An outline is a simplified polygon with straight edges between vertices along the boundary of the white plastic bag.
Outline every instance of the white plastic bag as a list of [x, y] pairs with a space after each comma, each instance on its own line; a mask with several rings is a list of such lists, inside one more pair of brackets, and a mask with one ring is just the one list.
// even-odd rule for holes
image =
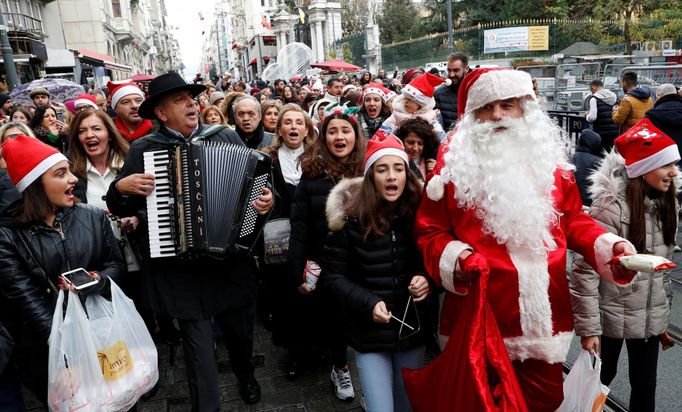
[[87, 318], [76, 294], [70, 291], [65, 315], [63, 309], [65, 291], [60, 291], [57, 300], [49, 342], [48, 381], [48, 403], [51, 411], [61, 412], [80, 411], [94, 411], [101, 410], [100, 404], [107, 401], [108, 396], [100, 369], [97, 362], [97, 351]]
[[[110, 280], [112, 301], [96, 295], [88, 296], [85, 303], [86, 315], [76, 294], [71, 294], [63, 322], [61, 320], [61, 303], [63, 299], [63, 291], [59, 297], [50, 339], [49, 386], [49, 403], [52, 411], [115, 411], [128, 410], [140, 397], [154, 386], [158, 379], [158, 360], [156, 348], [144, 323], [132, 303], [114, 282]], [[78, 384], [87, 381], [87, 386]]]
[[[588, 351], [582, 350], [569, 374], [564, 381], [563, 385], [564, 399], [557, 412], [597, 412], [602, 411], [608, 394], [610, 390], [607, 386], [603, 385], [600, 380], [601, 364], [601, 360], [598, 355], [592, 355]], [[594, 368], [592, 365], [592, 356], [594, 356]]]

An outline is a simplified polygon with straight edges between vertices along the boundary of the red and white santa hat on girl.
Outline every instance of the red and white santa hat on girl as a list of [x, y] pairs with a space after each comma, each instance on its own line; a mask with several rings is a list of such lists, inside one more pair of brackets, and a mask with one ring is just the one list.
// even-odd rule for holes
[[111, 94], [111, 106], [114, 110], [118, 102], [124, 97], [132, 94], [140, 96], [144, 99], [145, 97], [144, 93], [133, 83], [131, 82], [120, 84], [110, 81], [106, 84]]
[[29, 137], [25, 135], [18, 135], [16, 138], [9, 139], [2, 143], [2, 156], [7, 165], [7, 171], [13, 183], [18, 191], [22, 192], [45, 173], [45, 172], [58, 163], [67, 159], [61, 152], [35, 138]]
[[486, 68], [482, 69], [477, 69], [466, 75], [462, 81], [458, 93], [458, 114], [460, 119], [465, 113], [470, 113], [494, 101], [513, 98], [528, 97], [535, 99], [531, 76], [526, 72], [504, 68]]
[[679, 148], [671, 138], [653, 125], [649, 119], [643, 118], [634, 125], [625, 133], [617, 138], [614, 142], [618, 152], [625, 160], [626, 171], [628, 178], [635, 178], [643, 175], [658, 168], [680, 160]]
[[409, 162], [408, 156], [401, 141], [393, 134], [379, 129], [368, 142], [365, 158], [363, 165], [363, 173], [366, 174], [372, 164], [384, 156], [389, 155], [394, 155], [399, 157], [407, 163]]
[[386, 96], [385, 89], [381, 85], [374, 83], [370, 83], [364, 88], [363, 93], [363, 101], [370, 94], [375, 94], [381, 97], [382, 101], [386, 103]]
[[74, 108], [77, 109], [80, 107], [84, 106], [88, 106], [93, 109], [95, 110], [99, 110], [99, 106], [97, 105], [95, 97], [91, 95], [87, 94], [80, 94], [76, 99], [74, 102]]
[[433, 97], [436, 87], [446, 82], [445, 80], [430, 73], [425, 73], [415, 78], [408, 84], [402, 88], [402, 93], [418, 103], [422, 106], [426, 106], [435, 104]]

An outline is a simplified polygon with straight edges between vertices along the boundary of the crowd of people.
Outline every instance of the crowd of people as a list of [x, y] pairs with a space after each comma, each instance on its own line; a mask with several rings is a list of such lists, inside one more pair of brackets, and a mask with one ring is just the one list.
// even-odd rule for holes
[[[460, 310], [482, 278], [506, 353], [500, 353], [522, 395], [518, 410], [555, 411], [563, 401], [562, 369], [575, 328], [585, 350], [603, 355], [602, 381], [608, 385], [614, 377], [623, 339], [630, 355], [631, 411], [654, 411], [659, 337], [666, 332], [672, 299], [669, 272], [631, 272], [611, 258], [642, 253], [672, 258], [678, 217], [678, 140], [682, 101], [673, 85], [658, 88], [656, 105], [630, 74], [623, 75], [624, 97], [620, 100], [596, 81], [585, 109], [590, 128], [582, 134], [574, 158], [569, 161], [566, 136], [538, 103], [537, 89], [528, 73], [506, 69], [469, 69], [467, 56], [458, 52], [448, 58], [446, 76], [414, 69], [388, 77], [385, 72], [283, 80], [246, 82], [227, 76], [187, 83], [177, 72], [160, 75], [143, 87], [132, 82], [116, 82], [67, 102], [54, 102], [46, 89], [30, 90], [31, 106], [13, 105], [8, 95], [0, 94], [2, 156], [0, 214], [0, 410], [23, 411], [20, 383], [47, 406], [48, 339], [58, 291], [73, 289], [60, 275], [79, 266], [93, 273], [98, 285], [78, 292], [82, 302], [91, 294], [110, 296], [109, 278], [122, 286], [157, 341], [182, 345], [193, 411], [220, 410], [215, 341], [224, 340], [244, 403], [257, 403], [262, 396], [252, 362], [254, 323], [259, 316], [277, 345], [287, 349], [286, 376], [293, 381], [319, 365], [328, 365], [335, 397], [352, 401], [359, 383], [366, 411], [481, 409], [497, 394], [494, 380], [479, 374], [469, 377], [476, 401], [462, 406], [447, 394], [410, 392], [401, 369], [421, 369], [427, 360], [453, 349]], [[243, 146], [269, 155], [273, 180], [250, 205], [268, 219], [261, 239], [250, 253], [151, 258], [146, 199], [155, 189], [155, 176], [145, 172], [144, 152], [186, 146], [196, 138]], [[458, 368], [421, 370], [455, 386], [463, 381]], [[286, 243], [275, 252], [267, 242], [274, 227], [285, 227]], [[567, 249], [577, 252], [570, 279], [565, 278]], [[349, 346], [361, 381], [350, 379]]]

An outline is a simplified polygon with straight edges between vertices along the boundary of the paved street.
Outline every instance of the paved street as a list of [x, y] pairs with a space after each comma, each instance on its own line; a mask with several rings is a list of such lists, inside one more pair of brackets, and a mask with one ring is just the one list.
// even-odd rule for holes
[[[353, 362], [350, 367], [356, 391], [356, 400], [348, 403], [337, 400], [333, 393], [329, 378], [329, 368], [325, 366], [309, 371], [293, 383], [285, 377], [285, 351], [273, 345], [268, 331], [259, 322], [256, 327], [255, 348], [256, 375], [262, 387], [262, 399], [257, 405], [245, 405], [239, 397], [236, 377], [231, 373], [228, 357], [222, 341], [218, 346], [219, 374], [223, 411], [236, 411], [290, 412], [297, 411], [361, 411], [359, 400], [361, 391], [357, 374]], [[159, 345], [160, 369], [160, 388], [153, 398], [139, 404], [139, 412], [178, 412], [191, 410], [181, 346], [176, 347], [174, 359], [170, 355], [168, 345]], [[671, 349], [659, 354], [657, 401], [657, 410], [664, 412], [682, 411], [682, 399], [679, 395], [680, 375], [682, 368], [682, 345], [678, 344]], [[627, 353], [623, 347], [618, 374], [611, 386], [611, 396], [622, 405], [627, 407], [629, 396]], [[671, 327], [679, 332], [682, 328], [682, 284], [674, 284], [674, 303], [671, 318]], [[673, 278], [682, 282], [682, 252], [677, 252], [674, 258], [679, 267], [673, 271]], [[567, 361], [571, 365], [580, 351], [579, 338], [575, 337]], [[37, 411], [43, 410], [31, 396], [26, 396], [28, 411]], [[682, 234], [677, 241], [682, 245]]]
[[[285, 377], [285, 351], [272, 345], [270, 334], [261, 324], [257, 324], [254, 350], [256, 366], [256, 376], [262, 388], [262, 399], [257, 405], [245, 405], [238, 395], [239, 386], [235, 376], [231, 373], [227, 352], [221, 341], [218, 345], [219, 371], [219, 383], [222, 401], [221, 410], [226, 411], [252, 411], [283, 412], [306, 411], [310, 412], [343, 411], [351, 411], [360, 412], [359, 399], [360, 393], [359, 378], [352, 362], [351, 371], [356, 388], [356, 400], [349, 403], [338, 400], [333, 393], [329, 376], [330, 368], [321, 367], [308, 372], [292, 383]], [[159, 345], [160, 373], [160, 388], [153, 398], [138, 405], [138, 412], [181, 412], [190, 410], [190, 401], [185, 372], [182, 350], [180, 346], [175, 347], [175, 358], [171, 367], [168, 345]], [[45, 410], [30, 396], [25, 394], [28, 411], [36, 412]]]

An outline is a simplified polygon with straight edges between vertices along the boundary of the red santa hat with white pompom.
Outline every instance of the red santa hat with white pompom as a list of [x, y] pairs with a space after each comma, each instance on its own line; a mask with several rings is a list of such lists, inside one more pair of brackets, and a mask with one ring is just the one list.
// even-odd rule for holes
[[[460, 119], [464, 116], [494, 101], [525, 97], [529, 99], [535, 100], [535, 94], [533, 88], [531, 76], [526, 72], [502, 68], [486, 68], [475, 70], [466, 75], [461, 83], [458, 94], [458, 114]], [[436, 166], [433, 175], [427, 184], [426, 189], [427, 196], [434, 201], [438, 201], [444, 196], [444, 187], [449, 180], [449, 173], [443, 166], [443, 158], [446, 154], [439, 154], [439, 162]], [[441, 151], [447, 151], [447, 144], [458, 130], [457, 126], [444, 140]]]
[[402, 88], [402, 93], [409, 98], [417, 102], [422, 106], [427, 106], [435, 104], [433, 97], [436, 87], [446, 82], [445, 80], [430, 73], [425, 73], [415, 78], [408, 84]]

